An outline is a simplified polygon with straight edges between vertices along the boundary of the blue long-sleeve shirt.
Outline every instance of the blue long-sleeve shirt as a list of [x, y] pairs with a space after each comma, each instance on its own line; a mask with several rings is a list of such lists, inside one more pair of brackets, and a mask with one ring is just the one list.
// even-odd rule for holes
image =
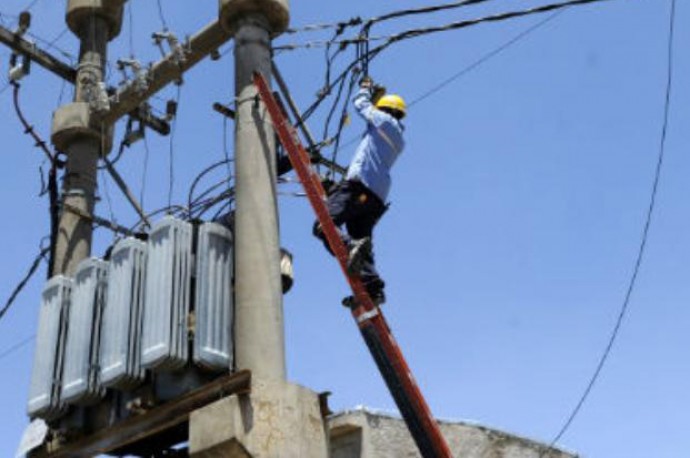
[[353, 100], [356, 110], [367, 123], [367, 128], [349, 166], [346, 179], [351, 180], [359, 180], [385, 202], [390, 191], [391, 183], [390, 171], [396, 160], [404, 148], [403, 127], [399, 120], [387, 113], [376, 108], [371, 101], [371, 93], [370, 89], [362, 88], [356, 95]]

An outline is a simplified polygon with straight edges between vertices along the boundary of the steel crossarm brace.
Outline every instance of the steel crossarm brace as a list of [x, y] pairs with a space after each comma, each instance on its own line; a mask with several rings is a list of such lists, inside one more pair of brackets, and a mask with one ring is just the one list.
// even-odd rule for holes
[[16, 52], [20, 54], [28, 56], [34, 62], [69, 82], [75, 83], [77, 71], [68, 64], [63, 62], [44, 51], [40, 49], [33, 43], [27, 40], [4, 27], [0, 26], [0, 42], [6, 45]]
[[359, 277], [349, 275], [347, 269], [347, 250], [333, 221], [329, 215], [326, 204], [327, 197], [318, 175], [310, 166], [310, 157], [302, 144], [294, 127], [290, 124], [263, 75], [254, 73], [254, 81], [261, 98], [269, 113], [275, 130], [297, 173], [321, 225], [325, 235], [356, 298], [356, 304], [352, 310], [352, 314], [369, 349], [421, 453], [424, 458], [451, 458], [452, 454], [436, 422], [388, 325], [382, 312], [372, 301]]
[[185, 46], [185, 62], [178, 62], [173, 54], [169, 54], [150, 68], [148, 76], [149, 84], [145, 90], [141, 91], [132, 83], [125, 86], [118, 91], [110, 111], [105, 114], [103, 120], [107, 123], [112, 123], [134, 110], [143, 102], [172, 82], [178, 81], [186, 71], [192, 68], [210, 54], [218, 50], [218, 48], [232, 38], [231, 34], [225, 29], [219, 21], [214, 21], [189, 39]]

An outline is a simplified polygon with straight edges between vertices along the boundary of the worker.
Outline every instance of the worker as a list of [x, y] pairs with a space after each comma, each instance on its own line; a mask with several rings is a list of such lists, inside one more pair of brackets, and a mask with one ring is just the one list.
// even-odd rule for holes
[[[385, 94], [385, 89], [374, 85], [371, 78], [365, 76], [360, 83], [360, 88], [353, 101], [356, 110], [366, 122], [366, 130], [349, 166], [344, 180], [337, 184], [329, 194], [327, 203], [328, 211], [336, 226], [345, 226], [347, 233], [340, 232], [342, 239], [348, 249], [348, 270], [350, 274], [359, 275], [373, 302], [379, 305], [385, 302], [384, 283], [376, 270], [373, 251], [372, 238], [373, 229], [387, 209], [387, 200], [391, 185], [390, 171], [404, 147], [402, 119], [406, 116], [406, 104], [400, 96], [392, 94]], [[321, 239], [332, 254], [319, 223], [314, 224], [314, 235]], [[354, 305], [353, 297], [348, 297], [342, 302], [346, 305]]]

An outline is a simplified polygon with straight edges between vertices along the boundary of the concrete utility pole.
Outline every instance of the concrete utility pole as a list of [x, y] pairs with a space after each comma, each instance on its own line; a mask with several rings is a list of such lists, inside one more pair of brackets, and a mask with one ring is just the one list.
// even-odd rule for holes
[[[66, 18], [69, 28], [81, 41], [74, 102], [58, 109], [54, 115], [52, 135], [52, 140], [58, 150], [67, 153], [63, 200], [65, 207], [71, 207], [89, 215], [93, 214], [97, 181], [97, 162], [100, 155], [105, 153], [112, 143], [111, 128], [96, 120], [89, 104], [99, 96], [99, 83], [103, 82], [108, 42], [120, 33], [124, 0], [68, 0]], [[73, 274], [79, 262], [91, 254], [92, 229], [90, 220], [81, 217], [75, 212], [63, 211], [60, 216], [53, 269], [53, 274]]]
[[328, 457], [325, 423], [320, 410], [318, 396], [310, 390], [286, 382], [283, 315], [279, 260], [278, 220], [276, 198], [276, 172], [274, 134], [265, 106], [257, 99], [257, 91], [252, 82], [252, 75], [256, 70], [270, 79], [271, 71], [270, 38], [286, 30], [288, 23], [288, 0], [220, 0], [220, 20], [235, 37], [236, 99], [235, 163], [236, 197], [235, 236], [235, 352], [237, 369], [249, 369], [252, 373], [252, 386], [250, 395], [228, 397], [192, 413], [190, 420], [190, 455], [195, 458], [232, 457]]
[[235, 44], [235, 81], [237, 114], [235, 134], [236, 228], [235, 250], [236, 270], [235, 354], [237, 369], [250, 369], [254, 375], [265, 379], [282, 380], [286, 379], [283, 314], [280, 269], [280, 252], [277, 209], [275, 145], [272, 125], [265, 108], [256, 98], [257, 91], [252, 81], [253, 71], [260, 72], [268, 78], [271, 74], [270, 26], [266, 17], [260, 14], [239, 15], [236, 25]]

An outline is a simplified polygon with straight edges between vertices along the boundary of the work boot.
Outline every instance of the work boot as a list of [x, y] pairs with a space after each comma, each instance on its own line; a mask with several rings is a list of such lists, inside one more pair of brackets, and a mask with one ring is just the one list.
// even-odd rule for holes
[[[379, 306], [383, 304], [386, 300], [384, 292], [382, 290], [369, 295], [375, 306]], [[350, 295], [342, 299], [342, 305], [352, 309], [358, 306], [355, 296]]]
[[363, 238], [354, 240], [350, 243], [349, 248], [347, 267], [349, 274], [357, 274], [361, 271], [366, 259], [370, 255], [372, 248], [371, 237], [365, 237]]
[[385, 294], [383, 290], [377, 290], [379, 291], [374, 291], [369, 293], [371, 300], [373, 301], [375, 305], [380, 306], [380, 305], [385, 303], [386, 302], [386, 298]]

